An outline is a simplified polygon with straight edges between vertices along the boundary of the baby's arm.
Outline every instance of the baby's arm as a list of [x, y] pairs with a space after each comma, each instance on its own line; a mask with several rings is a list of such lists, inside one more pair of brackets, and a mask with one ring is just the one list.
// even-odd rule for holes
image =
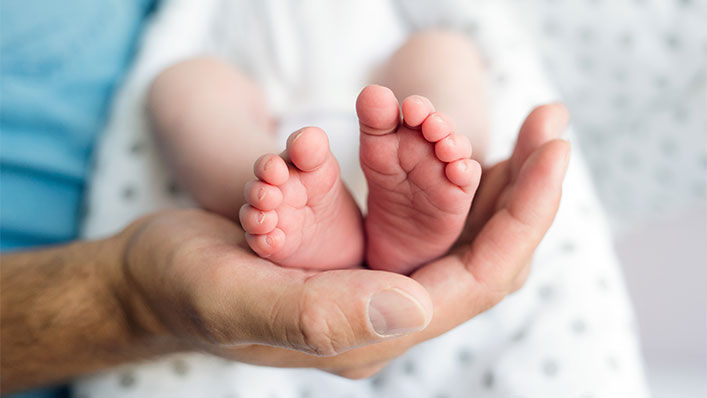
[[166, 161], [172, 168], [180, 185], [187, 190], [200, 206], [230, 218], [234, 218], [243, 202], [243, 185], [253, 178], [252, 165], [260, 154], [274, 151], [276, 146], [265, 104], [264, 96], [255, 84], [233, 67], [215, 59], [202, 57], [186, 60], [164, 70], [153, 82], [148, 95], [148, 108], [153, 130]]

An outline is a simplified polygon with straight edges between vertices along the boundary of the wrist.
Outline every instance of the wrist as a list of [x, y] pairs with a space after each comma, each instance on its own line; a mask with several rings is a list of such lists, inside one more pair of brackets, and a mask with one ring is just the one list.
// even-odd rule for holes
[[106, 250], [110, 252], [110, 266], [106, 268], [107, 272], [105, 278], [108, 287], [115, 299], [119, 318], [122, 322], [131, 344], [146, 355], [152, 355], [168, 353], [185, 349], [159, 318], [150, 306], [142, 284], [135, 277], [130, 268], [137, 266], [154, 266], [150, 260], [150, 253], [144, 250], [145, 245], [140, 244], [144, 232], [151, 221], [151, 217], [147, 216], [135, 221], [118, 234], [105, 240]]

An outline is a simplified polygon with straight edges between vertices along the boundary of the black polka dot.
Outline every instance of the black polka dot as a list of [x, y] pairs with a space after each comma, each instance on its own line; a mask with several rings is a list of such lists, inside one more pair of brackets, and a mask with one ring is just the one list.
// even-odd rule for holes
[[556, 20], [555, 20], [549, 19], [551, 20], [546, 20], [543, 25], [543, 30], [546, 35], [550, 36], [554, 36], [559, 34], [561, 30], [560, 26]]
[[683, 108], [679, 108], [674, 111], [673, 115], [673, 119], [677, 122], [684, 123], [688, 118], [688, 112]]
[[607, 278], [603, 277], [601, 277], [597, 279], [597, 285], [600, 290], [605, 291], [609, 290], [609, 284]]
[[440, 18], [436, 24], [436, 26], [440, 28], [447, 29], [452, 28], [453, 24], [450, 18], [446, 15], [445, 15]]
[[370, 379], [371, 384], [374, 389], [380, 389], [384, 387], [386, 380], [384, 376], [380, 374], [378, 374]]
[[136, 195], [136, 188], [132, 185], [127, 185], [125, 186], [124, 186], [121, 192], [121, 195], [124, 200], [133, 200]]
[[303, 389], [299, 391], [299, 397], [302, 398], [310, 398], [312, 395], [311, 391], [308, 389]]
[[607, 366], [610, 370], [618, 370], [619, 368], [619, 363], [616, 357], [612, 356], [608, 356], [606, 360]]
[[640, 159], [636, 153], [632, 152], [624, 152], [621, 157], [621, 163], [624, 168], [628, 170], [635, 170], [639, 168], [641, 163]]
[[561, 244], [560, 249], [563, 252], [567, 254], [572, 253], [576, 251], [576, 247], [574, 242], [570, 241], [566, 241]]
[[675, 140], [671, 138], [666, 138], [662, 140], [660, 144], [660, 148], [662, 153], [667, 156], [672, 157], [676, 154], [678, 150], [678, 146]]
[[625, 69], [618, 69], [614, 71], [614, 78], [617, 82], [621, 82], [621, 83], [626, 81], [629, 75]]
[[542, 367], [542, 371], [545, 375], [549, 377], [553, 377], [557, 374], [559, 369], [558, 365], [556, 361], [552, 359], [547, 359], [549, 360], [544, 361]]
[[669, 81], [667, 77], [662, 75], [659, 75], [654, 78], [654, 84], [657, 88], [662, 89], [663, 89], [667, 86]]
[[619, 35], [618, 41], [620, 45], [623, 49], [629, 49], [633, 47], [634, 43], [634, 39], [633, 35], [629, 32], [624, 32]]
[[121, 387], [125, 388], [129, 388], [133, 386], [135, 384], [136, 380], [135, 375], [131, 372], [120, 373], [118, 382]]
[[414, 362], [410, 360], [406, 360], [403, 364], [403, 372], [408, 375], [412, 375], [416, 373], [416, 366]]
[[592, 214], [592, 206], [589, 206], [591, 205], [584, 203], [586, 204], [581, 204], [579, 207], [579, 213], [586, 216]]
[[654, 177], [657, 182], [663, 185], [671, 185], [674, 181], [675, 176], [673, 170], [669, 169], [665, 167], [658, 167], [654, 172]]
[[525, 339], [528, 333], [528, 329], [526, 328], [522, 328], [513, 334], [510, 339], [514, 342], [518, 342]]
[[172, 371], [179, 376], [184, 376], [189, 372], [189, 368], [187, 363], [183, 360], [182, 359], [178, 359], [172, 362]]
[[620, 94], [615, 96], [612, 100], [612, 105], [617, 108], [622, 109], [623, 109], [627, 108], [630, 103], [629, 99], [626, 95], [622, 94]]
[[460, 364], [467, 365], [471, 363], [473, 359], [473, 357], [471, 353], [468, 349], [461, 349], [457, 354], [457, 360], [458, 360]]
[[590, 56], [582, 55], [577, 58], [577, 65], [579, 69], [585, 72], [588, 72], [594, 69], [594, 61]]
[[145, 147], [144, 143], [140, 141], [137, 141], [130, 144], [129, 150], [132, 155], [138, 155], [144, 152]]
[[699, 155], [699, 159], [698, 161], [700, 164], [703, 170], [707, 170], [707, 152], [704, 152]]
[[493, 372], [489, 370], [483, 374], [481, 382], [483, 387], [487, 389], [491, 389], [494, 387], [495, 383], [495, 376]]
[[176, 197], [181, 195], [181, 190], [178, 184], [174, 181], [169, 181], [166, 186], [166, 190], [169, 195], [173, 197]]
[[576, 319], [571, 322], [570, 327], [572, 331], [572, 332], [579, 335], [584, 334], [587, 328], [586, 322], [584, 320], [580, 319]]
[[555, 295], [556, 294], [555, 289], [553, 286], [547, 285], [543, 285], [539, 287], [538, 292], [539, 297], [544, 300], [548, 300], [552, 299]]
[[667, 34], [665, 38], [665, 42], [668, 48], [672, 50], [678, 50], [681, 46], [681, 41], [679, 37], [674, 34]]
[[478, 22], [474, 21], [469, 21], [462, 26], [462, 31], [466, 34], [473, 37], [474, 36], [478, 34], [479, 28]]
[[578, 35], [581, 41], [586, 42], [590, 42], [594, 40], [595, 33], [594, 32], [591, 28], [587, 27], [583, 27], [578, 31]]

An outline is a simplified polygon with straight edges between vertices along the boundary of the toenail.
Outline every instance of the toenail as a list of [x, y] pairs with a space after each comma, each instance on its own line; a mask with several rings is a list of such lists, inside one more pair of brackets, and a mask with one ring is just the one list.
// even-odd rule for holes
[[259, 212], [257, 218], [257, 222], [258, 224], [262, 224], [265, 218], [265, 214], [263, 212]]
[[468, 169], [468, 165], [466, 161], [462, 161], [461, 163], [462, 171], [467, 171]]
[[304, 131], [302, 130], [298, 132], [294, 135], [294, 136], [292, 140], [292, 144], [293, 143], [301, 137]]
[[265, 242], [267, 246], [272, 247], [273, 245], [273, 240], [271, 236], [266, 236], [265, 238]]
[[263, 171], [267, 171], [272, 162], [272, 157], [269, 157], [263, 164]]
[[258, 191], [257, 199], [259, 200], [263, 200], [265, 196], [265, 192], [264, 188], [260, 188]]

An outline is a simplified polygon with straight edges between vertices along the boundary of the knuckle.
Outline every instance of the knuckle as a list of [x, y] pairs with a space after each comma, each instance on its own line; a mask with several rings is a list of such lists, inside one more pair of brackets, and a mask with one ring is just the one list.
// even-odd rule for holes
[[318, 356], [333, 356], [339, 353], [334, 335], [334, 331], [320, 308], [316, 305], [306, 304], [302, 309], [299, 319], [299, 329], [303, 344], [304, 350]]
[[352, 325], [345, 312], [336, 302], [323, 300], [315, 293], [306, 293], [302, 295], [299, 307], [298, 330], [302, 342], [303, 350], [312, 354], [325, 357], [337, 355], [353, 347], [357, 340]]

